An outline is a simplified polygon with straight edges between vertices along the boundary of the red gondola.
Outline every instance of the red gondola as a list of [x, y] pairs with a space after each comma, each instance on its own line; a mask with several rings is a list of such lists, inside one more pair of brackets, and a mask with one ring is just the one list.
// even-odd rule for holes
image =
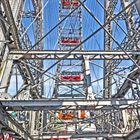
[[62, 0], [62, 7], [67, 9], [75, 7], [79, 6], [78, 5], [78, 1], [76, 0]]
[[77, 75], [78, 76], [63, 76], [62, 74], [61, 79], [61, 80], [66, 81], [80, 81], [81, 80], [81, 76]]
[[61, 42], [62, 45], [68, 45], [66, 46], [76, 45], [80, 44], [80, 39], [77, 37], [62, 37]]

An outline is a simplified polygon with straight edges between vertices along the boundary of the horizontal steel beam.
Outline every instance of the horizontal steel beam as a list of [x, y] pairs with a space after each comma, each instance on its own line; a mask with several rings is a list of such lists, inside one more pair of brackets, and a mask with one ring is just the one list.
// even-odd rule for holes
[[106, 138], [110, 139], [108, 138], [113, 138], [113, 140], [124, 140], [124, 136], [125, 138], [126, 134], [115, 134], [101, 133], [95, 132], [91, 131], [93, 132], [83, 132], [82, 134], [74, 133], [63, 133], [65, 132], [61, 133], [62, 132], [58, 133], [54, 132], [55, 133], [47, 133], [43, 135], [39, 136], [40, 135], [34, 136], [33, 136], [35, 140], [42, 139], [57, 138], [74, 138], [72, 139], [79, 138], [90, 138], [88, 139], [93, 138]]
[[55, 110], [66, 109], [66, 108], [79, 110], [82, 109], [86, 110], [93, 109], [101, 109], [103, 107], [108, 107], [112, 106], [116, 108], [114, 109], [121, 109], [129, 107], [131, 105], [136, 105], [140, 106], [140, 100], [133, 100], [121, 99], [103, 100], [84, 100], [84, 99], [79, 100], [73, 99], [74, 100], [63, 99], [65, 100], [59, 99], [54, 99], [48, 100], [50, 99], [46, 99], [44, 100], [17, 100], [9, 101], [11, 100], [5, 101], [1, 101], [0, 100], [1, 104], [0, 106], [5, 108], [5, 109], [9, 111], [10, 110], [14, 110], [19, 111], [26, 110], [30, 111], [29, 110], [35, 111], [40, 110]]
[[[140, 55], [140, 52], [132, 51], [127, 51], [126, 53], [121, 51], [102, 51], [104, 50], [96, 51], [97, 50], [79, 51], [78, 50], [71, 52], [71, 54], [66, 58], [64, 59], [83, 59], [83, 56], [87, 57], [87, 59], [92, 60], [92, 59], [99, 60], [104, 60], [104, 59], [108, 60], [112, 60], [112, 59], [116, 60], [120, 59], [123, 60], [127, 60], [131, 58], [129, 57], [133, 57], [133, 59], [140, 59], [140, 57], [137, 56]], [[17, 60], [22, 59], [63, 59], [63, 57], [69, 53], [69, 51], [55, 50], [34, 50], [27, 52], [29, 51], [23, 50], [25, 51], [10, 51], [9, 59]]]

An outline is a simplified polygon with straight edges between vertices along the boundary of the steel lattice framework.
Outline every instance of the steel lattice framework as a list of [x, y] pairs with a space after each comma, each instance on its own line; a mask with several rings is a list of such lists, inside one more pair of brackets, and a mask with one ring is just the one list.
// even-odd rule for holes
[[[75, 139], [80, 139], [85, 138], [89, 139], [124, 140], [129, 140], [140, 139], [140, 66], [140, 50], [140, 0], [107, 0], [103, 1], [99, 0], [56, 0], [52, 1], [34, 0], [28, 0], [30, 9], [28, 11], [27, 0], [0, 0], [0, 139], [14, 139], [37, 140], [58, 138]], [[43, 13], [46, 6], [56, 3], [58, 4], [59, 9], [57, 14], [60, 21], [45, 33], [43, 24], [45, 21]], [[47, 41], [47, 47], [52, 49], [46, 50], [43, 43], [44, 39], [50, 35], [54, 30], [58, 30], [58, 38], [57, 49], [53, 49]], [[13, 75], [15, 75], [15, 86], [16, 90], [14, 95], [9, 94], [10, 80]], [[45, 84], [46, 81], [52, 82], [52, 92], [46, 97], [44, 89], [48, 89], [51, 92]], [[103, 34], [103, 48], [96, 50], [94, 42], [99, 43]], [[98, 75], [94, 68], [98, 67], [102, 70], [103, 76]], [[90, 29], [90, 20], [95, 26], [91, 34], [87, 31]], [[98, 18], [99, 15], [93, 10], [94, 8], [104, 16], [103, 20]], [[92, 39], [98, 32], [101, 36], [96, 39]], [[99, 93], [97, 89], [96, 83], [102, 88]], [[88, 50], [85, 46], [88, 41], [93, 43], [88, 44]], [[22, 79], [22, 84], [19, 88], [19, 79]], [[56, 69], [55, 74], [50, 70]], [[115, 34], [117, 29], [119, 34]], [[102, 85], [97, 82], [102, 81]], [[51, 23], [50, 19], [47, 24]], [[25, 26], [29, 22], [29, 26]], [[51, 66], [47, 63], [51, 62]], [[96, 61], [101, 62], [97, 64]], [[87, 27], [85, 23], [89, 25]]]
[[[88, 97], [89, 95], [87, 94], [91, 94], [93, 93], [89, 93], [88, 89], [90, 85], [87, 85], [90, 79], [90, 73], [88, 73], [87, 68], [88, 67], [84, 65], [88, 65], [83, 56], [84, 55], [80, 55], [78, 56], [82, 59], [78, 60], [76, 58], [72, 60], [64, 59], [58, 64], [57, 71], [57, 78], [55, 86], [54, 95], [52, 95], [56, 98], [62, 97], [63, 98], [68, 98], [66, 97], [73, 98], [77, 97], [82, 98], [90, 98]], [[80, 45], [82, 41], [82, 15], [81, 6], [79, 6], [79, 2], [77, 1], [60, 1], [59, 15], [59, 19], [60, 21], [68, 15], [72, 10], [76, 8], [76, 9], [66, 20], [66, 22], [63, 22], [59, 27], [59, 33], [58, 44], [59, 50], [63, 52], [66, 51], [68, 52], [73, 50], [77, 45], [78, 47], [76, 50], [82, 51], [82, 45]]]

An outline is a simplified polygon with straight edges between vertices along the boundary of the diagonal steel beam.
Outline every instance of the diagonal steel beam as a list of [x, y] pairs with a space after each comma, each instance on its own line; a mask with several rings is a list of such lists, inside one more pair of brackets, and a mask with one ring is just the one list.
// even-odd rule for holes
[[8, 130], [8, 128], [12, 130], [12, 132], [15, 132], [21, 136], [21, 138], [24, 138], [26, 140], [33, 140], [33, 139], [27, 131], [25, 130], [24, 129], [17, 121], [13, 118], [2, 108], [0, 108], [0, 120], [4, 126], [4, 129], [6, 126]]

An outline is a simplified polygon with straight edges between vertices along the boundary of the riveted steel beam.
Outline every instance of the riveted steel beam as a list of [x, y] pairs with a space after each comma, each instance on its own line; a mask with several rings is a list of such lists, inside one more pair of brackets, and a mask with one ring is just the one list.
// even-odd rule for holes
[[[133, 57], [135, 59], [140, 59], [138, 56], [140, 53], [140, 52], [132, 51], [127, 51], [126, 53], [121, 51], [90, 51], [84, 51], [80, 50], [82, 51], [77, 51], [71, 52], [70, 56], [69, 56], [65, 59], [83, 59], [82, 55], [84, 55], [86, 60], [86, 56], [89, 60], [95, 59], [96, 60], [101, 60], [106, 59], [110, 60], [114, 59], [120, 59], [127, 60], [131, 58], [129, 57]], [[17, 60], [22, 59], [62, 59], [68, 52], [69, 51], [61, 50], [42, 50], [38, 51], [38, 50], [31, 51], [27, 53], [27, 51], [23, 51], [23, 50], [21, 51], [11, 51], [9, 57], [9, 59]]]
[[36, 110], [34, 111], [41, 110], [53, 110], [66, 109], [66, 107], [69, 107], [69, 109], [83, 109], [87, 110], [92, 109], [101, 109], [103, 107], [107, 107], [112, 106], [117, 108], [120, 109], [126, 108], [132, 105], [136, 105], [140, 106], [140, 100], [128, 99], [130, 100], [124, 99], [116, 99], [108, 100], [110, 99], [101, 100], [95, 99], [97, 100], [90, 100], [74, 99], [70, 100], [66, 99], [62, 100], [64, 99], [46, 99], [42, 100], [14, 100], [10, 101], [10, 100], [1, 101], [1, 107], [5, 107], [8, 110], [14, 110], [18, 111], [27, 110]]

